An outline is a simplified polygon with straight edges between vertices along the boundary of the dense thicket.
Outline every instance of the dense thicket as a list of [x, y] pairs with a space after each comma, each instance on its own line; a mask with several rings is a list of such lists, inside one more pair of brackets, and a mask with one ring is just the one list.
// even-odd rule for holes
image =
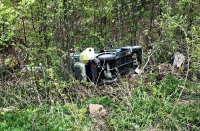
[[[0, 130], [33, 130], [51, 130], [55, 131], [76, 130], [107, 130], [111, 131], [128, 130], [200, 130], [200, 61], [200, 0], [0, 0]], [[89, 82], [75, 80], [71, 75], [69, 54], [71, 50], [81, 51], [88, 47], [93, 47], [98, 50], [99, 49], [107, 48], [110, 41], [113, 45], [113, 49], [123, 46], [141, 45], [143, 50], [143, 65], [139, 66], [142, 73], [133, 77], [125, 76], [115, 83], [111, 85], [103, 85], [99, 86]], [[90, 118], [88, 107], [89, 104], [100, 104], [104, 106], [107, 112], [106, 116], [102, 118]], [[182, 53], [186, 58], [184, 64], [179, 68], [172, 68], [173, 54], [178, 52]]]
[[200, 24], [200, 4], [198, 0], [125, 0], [20, 0], [1, 0], [0, 5], [0, 33], [1, 70], [6, 67], [13, 68], [16, 64], [20, 66], [29, 65], [34, 66], [39, 64], [48, 65], [59, 66], [58, 59], [64, 54], [69, 52], [69, 49], [73, 48], [80, 51], [89, 46], [95, 47], [97, 49], [102, 48], [106, 48], [107, 43], [111, 41], [115, 47], [120, 47], [126, 45], [142, 45], [144, 52], [148, 52], [152, 50], [156, 50], [150, 60], [151, 65], [168, 61], [175, 51], [179, 51], [187, 55], [191, 64], [191, 70], [193, 79], [196, 80], [199, 72], [200, 48], [199, 40]]

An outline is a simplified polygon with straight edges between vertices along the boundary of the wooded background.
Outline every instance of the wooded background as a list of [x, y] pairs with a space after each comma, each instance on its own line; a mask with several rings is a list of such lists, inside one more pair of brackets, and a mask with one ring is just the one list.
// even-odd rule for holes
[[166, 62], [170, 60], [174, 52], [178, 51], [184, 54], [190, 59], [191, 65], [190, 71], [192, 75], [193, 80], [197, 80], [199, 71], [200, 51], [200, 0], [0, 0], [0, 48], [1, 58], [0, 63], [2, 78], [4, 74], [4, 69], [13, 69], [27, 65], [32, 66], [36, 66], [40, 64], [54, 66], [58, 68], [60, 64], [58, 61], [63, 54], [69, 53], [69, 49], [73, 48], [78, 51], [81, 51], [88, 47], [93, 47], [96, 49], [106, 48], [108, 42], [112, 42], [115, 49], [122, 46], [135, 45], [141, 45], [144, 53], [143, 59], [146, 60], [151, 50], [155, 50], [155, 52], [150, 59], [150, 64], [156, 64]]

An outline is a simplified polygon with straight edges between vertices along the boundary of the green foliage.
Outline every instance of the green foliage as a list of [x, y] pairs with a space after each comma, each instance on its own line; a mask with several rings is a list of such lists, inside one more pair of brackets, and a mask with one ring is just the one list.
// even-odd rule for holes
[[[160, 48], [161, 49], [158, 56], [163, 56], [165, 53], [165, 57], [169, 60], [173, 52], [178, 51], [180, 51], [186, 54], [187, 54], [189, 61], [191, 58], [192, 62], [191, 69], [190, 73], [192, 74], [192, 79], [197, 82], [197, 73], [199, 73], [198, 69], [199, 61], [200, 60], [197, 54], [199, 54], [199, 26], [197, 23], [200, 14], [199, 14], [197, 1], [187, 1], [183, 0], [176, 2], [177, 6], [176, 6], [172, 8], [173, 5], [167, 4], [166, 5], [166, 1], [162, 0], [164, 1], [161, 1], [162, 9], [162, 16], [161, 14], [160, 19], [158, 22], [162, 31], [162, 38], [157, 42], [160, 43], [161, 40], [161, 44], [159, 44]], [[163, 61], [163, 57], [159, 57], [158, 59], [162, 61]]]
[[[0, 130], [71, 130], [90, 130], [88, 127], [96, 128], [94, 124], [96, 119], [90, 118], [88, 112], [88, 105], [92, 103], [95, 104], [100, 104], [104, 106], [107, 111], [108, 115], [100, 121], [103, 122], [104, 129], [119, 130], [149, 130], [153, 129], [162, 130], [185, 130], [183, 129], [197, 130], [199, 129], [198, 125], [200, 113], [199, 108], [199, 100], [198, 98], [200, 91], [199, 85], [198, 85], [193, 82], [183, 81], [179, 80], [173, 76], [169, 75], [164, 78], [160, 81], [155, 81], [155, 83], [149, 84], [142, 88], [135, 88], [131, 90], [133, 97], [128, 97], [124, 94], [120, 94], [124, 97], [122, 99], [119, 94], [115, 94], [113, 98], [108, 95], [101, 97], [97, 96], [90, 98], [86, 98], [83, 100], [77, 100], [77, 102], [69, 103], [65, 103], [65, 105], [61, 105], [57, 102], [53, 105], [46, 105], [44, 100], [40, 102], [44, 103], [39, 107], [32, 105], [27, 106], [16, 109], [10, 112], [1, 112], [0, 121]], [[58, 101], [56, 94], [52, 90], [51, 100]], [[182, 88], [179, 88], [185, 84], [185, 87], [183, 91], [182, 95], [179, 99], [178, 97]], [[119, 87], [114, 87], [119, 90], [121, 89], [120, 84]], [[21, 99], [23, 98], [22, 91], [21, 93]], [[97, 126], [103, 123], [97, 123], [96, 127]], [[70, 96], [72, 100], [75, 97]], [[57, 90], [58, 93], [62, 90]], [[130, 103], [127, 106], [126, 102]], [[79, 89], [79, 94], [81, 91]]]
[[4, 49], [2, 48], [4, 47], [8, 47], [8, 43], [11, 39], [14, 34], [15, 24], [18, 19], [19, 12], [14, 10], [12, 7], [6, 6], [1, 0], [0, 5], [0, 23], [1, 29], [0, 27], [0, 32], [3, 32], [1, 33], [0, 46], [0, 50]]
[[48, 130], [54, 131], [55, 130], [63, 131], [67, 129], [68, 130], [79, 130], [81, 129], [81, 125], [85, 125], [86, 113], [86, 109], [77, 109], [76, 105], [70, 104], [65, 105], [67, 106], [59, 106], [59, 105], [55, 107], [45, 106], [38, 108], [27, 109], [23, 110], [19, 110], [15, 112], [6, 112], [2, 115], [1, 116], [0, 125], [0, 129], [3, 130], [13, 130], [18, 131], [18, 130], [22, 131], [29, 130], [39, 130], [43, 131]]
[[162, 80], [161, 80], [159, 85], [158, 87], [154, 87], [153, 90], [153, 94], [157, 95], [159, 97], [167, 99], [165, 100], [170, 100], [174, 101], [177, 100], [178, 97], [180, 93], [181, 89], [181, 88], [184, 84], [185, 83], [175, 78], [174, 76], [170, 75], [168, 76]]
[[107, 108], [111, 107], [113, 103], [112, 99], [108, 96], [104, 96], [102, 97], [98, 97], [92, 98], [88, 100], [87, 101], [88, 104], [91, 104], [89, 103], [94, 104], [100, 104], [104, 106], [106, 108]]
[[[189, 77], [194, 81], [199, 81], [200, 46], [199, 39], [200, 25], [199, 4], [199, 0], [181, 0], [177, 1], [157, 0], [150, 1], [130, 0], [76, 0], [76, 2], [70, 0], [66, 1], [62, 0], [23, 0], [19, 1], [5, 0], [0, 0], [0, 74], [1, 78], [0, 99], [0, 107], [5, 107], [12, 104], [18, 108], [13, 111], [0, 114], [0, 130], [80, 130], [84, 129], [89, 130], [96, 125], [92, 122], [96, 121], [87, 116], [86, 109], [90, 103], [103, 105], [109, 113], [102, 121], [106, 124], [102, 126], [111, 130], [199, 130], [199, 100], [200, 86], [193, 82], [180, 80], [171, 75], [166, 76], [162, 80], [158, 80], [159, 74], [151, 72], [149, 75], [150, 82], [144, 83], [145, 79], [141, 79], [138, 85], [143, 88], [133, 88], [132, 80], [123, 79], [116, 87], [112, 86], [112, 91], [101, 92], [105, 87], [98, 87], [88, 83], [83, 83], [75, 80], [71, 76], [69, 59], [65, 59], [67, 65], [63, 65], [62, 57], [69, 52], [69, 48], [74, 48], [78, 51], [81, 51], [88, 47], [93, 47], [96, 49], [103, 49], [107, 48], [107, 42], [112, 42], [115, 48], [127, 45], [143, 45], [144, 57], [145, 60], [149, 58], [150, 64], [157, 64], [169, 61], [174, 52], [179, 51], [188, 57]], [[10, 75], [4, 74], [5, 67], [13, 67], [16, 63], [22, 67], [13, 73], [8, 71]], [[130, 92], [124, 91], [126, 87], [130, 87]], [[28, 66], [28, 71], [23, 68]], [[99, 96], [98, 92], [103, 93]], [[129, 93], [134, 95], [127, 96]]]
[[[194, 95], [189, 95], [190, 90], [196, 88], [195, 92], [199, 93], [198, 85], [187, 82], [184, 91], [183, 95], [178, 101], [178, 96], [179, 96], [181, 88], [179, 87], [183, 86], [184, 82], [177, 79], [174, 76], [170, 75], [164, 78], [161, 82], [156, 84], [155, 83], [148, 85], [150, 86], [143, 89], [133, 89], [134, 98], [129, 99], [130, 103], [131, 103], [131, 107], [124, 106], [125, 103], [122, 103], [116, 107], [118, 107], [112, 114], [111, 122], [115, 129], [116, 130], [149, 130], [153, 129], [160, 130], [158, 129], [169, 130], [176, 130], [178, 129], [183, 130], [189, 125], [188, 129], [196, 130], [200, 128], [196, 125], [199, 120], [199, 105], [198, 98], [193, 96]], [[179, 103], [179, 102], [184, 99], [184, 103]], [[194, 101], [188, 104], [189, 100]]]

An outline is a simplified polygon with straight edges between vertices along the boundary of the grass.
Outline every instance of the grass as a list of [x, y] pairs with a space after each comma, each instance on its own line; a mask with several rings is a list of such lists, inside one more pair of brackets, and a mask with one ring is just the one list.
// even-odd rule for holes
[[[47, 83], [40, 89], [31, 85], [27, 87], [4, 88], [7, 90], [1, 90], [1, 94], [2, 94], [0, 106], [5, 108], [0, 108], [1, 112], [0, 117], [0, 130], [5, 131], [24, 131], [28, 130], [37, 131], [67, 131], [65, 130], [79, 131], [86, 130], [84, 131], [106, 130], [110, 131], [155, 130], [200, 130], [200, 101], [199, 97], [200, 93], [200, 84], [192, 82], [180, 80], [172, 75], [168, 75], [159, 80], [156, 79], [156, 74], [148, 74], [149, 80], [145, 77], [141, 80], [139, 76], [133, 79], [123, 79], [117, 84], [110, 86], [102, 86], [98, 87], [94, 85], [87, 84], [81, 84], [76, 81], [71, 81], [71, 84], [67, 83], [67, 89], [65, 88], [66, 84], [62, 81], [55, 80]], [[89, 117], [88, 106], [90, 103], [103, 105], [107, 111], [107, 116], [102, 118], [93, 118]], [[6, 107], [11, 105], [15, 107], [15, 109], [10, 111], [3, 111]], [[181, 96], [178, 95], [182, 92]]]

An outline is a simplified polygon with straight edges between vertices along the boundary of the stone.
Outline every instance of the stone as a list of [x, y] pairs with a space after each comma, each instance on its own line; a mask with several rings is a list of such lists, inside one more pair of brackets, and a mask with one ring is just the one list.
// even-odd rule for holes
[[185, 57], [182, 53], [178, 52], [177, 51], [174, 55], [173, 67], [176, 67], [181, 68], [184, 63], [185, 59]]
[[104, 117], [108, 114], [107, 113], [105, 109], [102, 105], [98, 104], [89, 104], [89, 111], [90, 115], [89, 113], [90, 117], [100, 118], [98, 117]]

